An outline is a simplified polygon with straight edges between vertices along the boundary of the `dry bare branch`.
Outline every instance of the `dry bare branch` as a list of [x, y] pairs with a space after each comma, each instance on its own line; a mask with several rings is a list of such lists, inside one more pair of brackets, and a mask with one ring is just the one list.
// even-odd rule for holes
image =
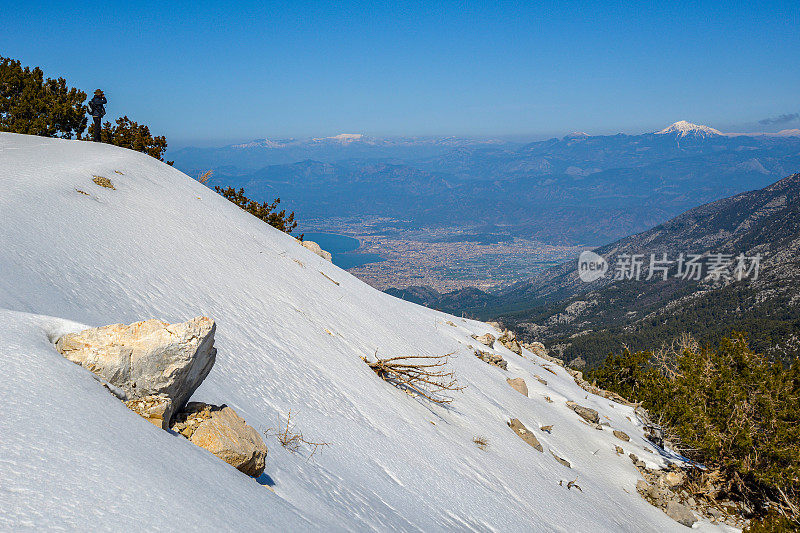
[[289, 410], [285, 424], [279, 423], [277, 430], [272, 428], [267, 429], [264, 433], [265, 437], [275, 436], [281, 445], [292, 453], [298, 453], [303, 446], [308, 446], [311, 450], [308, 460], [322, 447], [329, 446], [331, 443], [323, 442], [315, 442], [307, 440], [300, 431], [296, 431], [291, 422], [292, 413]]
[[473, 439], [473, 443], [475, 443], [481, 450], [485, 451], [488, 449], [489, 443], [487, 438], [483, 436], [475, 436]]
[[454, 372], [444, 369], [453, 353], [437, 356], [401, 356], [383, 359], [377, 358], [377, 351], [374, 361], [369, 361], [366, 357], [361, 359], [382, 379], [407, 392], [415, 393], [434, 403], [445, 404], [452, 402], [452, 398], [442, 396], [441, 393], [445, 391], [459, 391], [465, 388], [458, 384]]

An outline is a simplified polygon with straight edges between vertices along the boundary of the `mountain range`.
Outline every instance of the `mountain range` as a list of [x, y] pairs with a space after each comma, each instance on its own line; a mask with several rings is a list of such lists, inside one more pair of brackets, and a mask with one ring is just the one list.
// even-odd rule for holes
[[715, 129], [680, 121], [656, 133], [595, 136], [581, 133], [525, 144], [496, 140], [473, 140], [458, 138], [419, 138], [377, 139], [351, 134], [319, 139], [264, 141], [212, 149], [184, 149], [171, 154], [177, 167], [195, 175], [210, 168], [216, 171], [210, 184], [243, 187], [251, 197], [263, 201], [281, 196], [284, 206], [296, 212], [299, 219], [309, 222], [308, 230], [336, 217], [356, 221], [371, 217], [384, 217], [388, 226], [412, 229], [449, 228], [518, 236], [548, 243], [599, 245], [652, 227], [690, 208], [768, 184], [800, 167], [800, 131], [788, 130], [779, 134], [723, 134]]
[[[499, 293], [482, 295], [474, 289], [441, 295], [406, 289], [420, 303], [453, 311], [467, 309], [478, 316], [497, 316], [524, 336], [541, 340], [570, 360], [578, 358], [591, 363], [626, 347], [633, 349], [653, 349], [689, 330], [702, 342], [711, 342], [734, 331], [746, 332], [755, 348], [771, 354], [777, 359], [789, 360], [800, 352], [800, 174], [794, 174], [762, 189], [740, 194], [692, 209], [661, 225], [594, 250], [608, 268], [603, 276], [589, 282], [583, 280], [580, 267], [583, 258], [554, 267], [532, 280], [520, 282]], [[631, 267], [636, 260], [642, 263], [637, 277]], [[688, 267], [690, 258], [700, 270]]]

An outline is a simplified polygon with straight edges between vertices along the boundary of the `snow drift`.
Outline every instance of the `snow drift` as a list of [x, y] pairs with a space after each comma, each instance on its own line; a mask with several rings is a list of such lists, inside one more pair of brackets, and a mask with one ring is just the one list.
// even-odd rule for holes
[[[278, 530], [679, 531], [684, 528], [644, 501], [634, 489], [639, 475], [627, 456], [614, 453], [617, 444], [653, 465], [661, 464], [632, 409], [586, 393], [560, 367], [550, 364], [556, 376], [542, 368], [546, 362], [525, 351], [521, 357], [498, 345], [497, 351], [509, 362], [506, 372], [473, 356], [471, 335], [494, 332], [488, 325], [435, 312], [378, 292], [178, 171], [145, 155], [112, 146], [0, 133], [0, 369], [0, 529], [51, 528], [106, 530]], [[94, 326], [154, 318], [177, 323], [203, 314], [217, 321], [217, 363], [192, 399], [231, 406], [255, 429], [275, 428], [289, 411], [307, 438], [331, 443], [315, 455], [289, 453], [271, 437], [265, 475], [255, 481], [184, 439], [161, 430], [130, 411], [81, 368], [60, 357], [51, 344], [61, 334]], [[455, 353], [450, 365], [465, 388], [448, 407], [410, 396], [379, 379], [360, 358]], [[597, 410], [608, 427], [593, 429], [564, 404], [569, 399]], [[535, 432], [546, 452], [535, 451], [506, 425], [513, 417]], [[505, 382], [520, 376], [527, 382], [528, 398]], [[110, 178], [115, 189], [95, 185], [93, 176]], [[630, 444], [614, 438], [611, 428], [630, 434]], [[479, 434], [490, 442], [485, 452], [472, 442]], [[557, 462], [549, 450], [570, 462], [571, 469]], [[581, 490], [566, 487], [575, 478]], [[537, 430], [552, 424], [551, 434]]]

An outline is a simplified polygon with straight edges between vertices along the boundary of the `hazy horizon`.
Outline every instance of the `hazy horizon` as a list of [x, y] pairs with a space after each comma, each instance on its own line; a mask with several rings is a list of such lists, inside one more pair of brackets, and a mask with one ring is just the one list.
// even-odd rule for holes
[[219, 145], [262, 138], [326, 136], [348, 131], [376, 136], [552, 137], [578, 130], [592, 134], [637, 133], [656, 130], [682, 119], [728, 131], [758, 131], [800, 127], [800, 69], [790, 68], [800, 47], [800, 7], [793, 1], [741, 5], [719, 2], [634, 6], [601, 2], [525, 4], [446, 3], [436, 4], [417, 2], [347, 5], [318, 2], [201, 4], [104, 2], [90, 7], [43, 0], [34, 11], [22, 3], [4, 7], [5, 31], [0, 34], [0, 55], [18, 59], [87, 92], [102, 87], [108, 96], [108, 118], [126, 115], [167, 136], [171, 145]]

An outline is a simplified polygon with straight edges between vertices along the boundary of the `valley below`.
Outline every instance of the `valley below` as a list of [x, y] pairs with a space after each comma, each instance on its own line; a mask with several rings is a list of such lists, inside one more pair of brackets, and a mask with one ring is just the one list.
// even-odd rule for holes
[[406, 230], [398, 227], [400, 221], [378, 218], [359, 222], [337, 221], [309, 221], [314, 229], [305, 231], [307, 240], [321, 240], [320, 245], [326, 249], [326, 244], [337, 246], [327, 235], [351, 237], [358, 241], [358, 248], [347, 252], [332, 249], [334, 263], [379, 290], [425, 286], [441, 293], [469, 288], [490, 292], [504, 288], [519, 280], [531, 278], [546, 269], [578, 255], [582, 247], [573, 245], [555, 245], [504, 233], [480, 233], [481, 228], [438, 228], [426, 230]]

